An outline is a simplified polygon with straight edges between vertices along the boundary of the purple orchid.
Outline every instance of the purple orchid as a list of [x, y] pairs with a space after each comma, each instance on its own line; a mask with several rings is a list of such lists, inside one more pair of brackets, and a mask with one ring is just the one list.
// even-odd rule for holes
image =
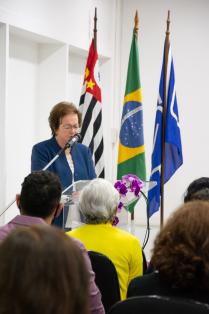
[[119, 202], [118, 207], [118, 211], [120, 212], [122, 210], [123, 204], [122, 202]]
[[126, 186], [123, 182], [119, 181], [117, 181], [114, 186], [118, 191], [120, 194], [125, 195], [126, 195], [126, 194], [128, 191]]
[[143, 187], [143, 181], [142, 181], [135, 175], [131, 174], [127, 174], [127, 175], [122, 176], [122, 179], [117, 181], [116, 182], [114, 186], [118, 191], [120, 194], [120, 201], [118, 205], [118, 211], [121, 211], [123, 207], [126, 208], [124, 205], [125, 201], [127, 201], [126, 198], [128, 192], [130, 192], [134, 194], [134, 198], [135, 197], [139, 198], [139, 195]]
[[139, 180], [135, 180], [135, 178], [132, 182], [131, 187], [131, 191], [134, 192], [135, 196], [138, 196], [143, 186], [143, 183]]
[[112, 224], [113, 226], [117, 226], [118, 222], [119, 224], [119, 219], [116, 215]]

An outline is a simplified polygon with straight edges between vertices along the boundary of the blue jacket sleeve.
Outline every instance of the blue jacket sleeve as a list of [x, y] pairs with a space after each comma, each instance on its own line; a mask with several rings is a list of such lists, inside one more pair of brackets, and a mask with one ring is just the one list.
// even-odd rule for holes
[[34, 145], [32, 150], [31, 161], [31, 171], [41, 170], [46, 166], [49, 161], [49, 159], [44, 149], [39, 145]]

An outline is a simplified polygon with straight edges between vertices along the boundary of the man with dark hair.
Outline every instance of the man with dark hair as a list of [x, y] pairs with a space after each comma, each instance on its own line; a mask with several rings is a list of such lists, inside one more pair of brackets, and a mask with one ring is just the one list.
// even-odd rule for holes
[[44, 219], [53, 216], [58, 216], [62, 208], [60, 203], [61, 195], [61, 186], [59, 178], [57, 175], [52, 174], [52, 172], [46, 171], [35, 171], [26, 177], [23, 182], [22, 187], [21, 194], [16, 196], [18, 206], [20, 210], [21, 214], [36, 217], [40, 217]]
[[191, 182], [188, 187], [185, 193], [184, 198], [184, 203], [188, 202], [189, 201], [198, 200], [209, 201], [209, 177], [201, 177]]
[[[46, 224], [50, 225], [55, 217], [58, 217], [62, 210], [63, 204], [60, 202], [61, 198], [61, 184], [58, 176], [52, 172], [39, 170], [41, 171], [34, 171], [25, 178], [22, 186], [21, 193], [16, 195], [16, 202], [21, 214], [18, 215], [7, 224], [1, 227], [0, 228], [0, 240], [2, 240], [14, 229], [21, 226], [29, 226], [37, 224]], [[89, 278], [89, 289], [90, 307], [91, 313], [98, 314], [104, 314], [104, 309], [101, 300], [101, 295], [95, 283], [95, 277], [88, 254], [84, 246], [80, 241], [73, 239], [81, 250], [87, 267]]]
[[51, 224], [53, 219], [59, 216], [60, 212], [62, 211], [63, 205], [60, 201], [61, 197], [61, 185], [58, 176], [51, 172], [47, 171], [34, 171], [25, 178], [22, 185], [21, 193], [16, 195], [16, 203], [20, 211], [20, 215], [18, 215], [7, 224], [0, 228], [0, 241], [12, 230], [19, 226], [29, 226], [35, 224]]

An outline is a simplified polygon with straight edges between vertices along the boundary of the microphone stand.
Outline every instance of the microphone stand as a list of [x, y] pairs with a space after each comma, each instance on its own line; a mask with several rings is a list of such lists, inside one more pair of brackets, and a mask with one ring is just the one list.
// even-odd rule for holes
[[[53, 157], [53, 159], [41, 170], [45, 171], [46, 170], [59, 158], [60, 154], [68, 148], [72, 146], [74, 143], [74, 141], [71, 145], [71, 140], [69, 140], [65, 145], [64, 147], [60, 149], [55, 157]], [[16, 198], [14, 199], [6, 206], [4, 210], [0, 215], [0, 217], [14, 204], [16, 200]]]
[[42, 169], [44, 171], [48, 169], [51, 165], [52, 164], [57, 160], [62, 152], [66, 150], [69, 146], [67, 145], [68, 143], [67, 141], [67, 143], [64, 147], [60, 149], [55, 157]]

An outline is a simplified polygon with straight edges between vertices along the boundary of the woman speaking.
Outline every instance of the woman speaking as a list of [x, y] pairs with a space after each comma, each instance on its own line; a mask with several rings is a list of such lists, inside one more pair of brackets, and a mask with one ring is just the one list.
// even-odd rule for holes
[[[57, 154], [66, 144], [70, 140], [79, 132], [81, 125], [81, 114], [74, 104], [67, 102], [60, 102], [53, 107], [51, 111], [48, 119], [52, 134], [52, 137], [33, 146], [31, 160], [31, 171], [40, 170], [44, 168]], [[95, 170], [90, 149], [80, 143], [76, 143], [71, 147], [63, 150], [58, 159], [49, 166], [48, 170], [57, 174], [60, 178], [63, 190], [73, 183], [74, 181], [83, 180], [90, 180], [96, 178]], [[63, 213], [54, 220], [53, 224], [63, 227]]]

